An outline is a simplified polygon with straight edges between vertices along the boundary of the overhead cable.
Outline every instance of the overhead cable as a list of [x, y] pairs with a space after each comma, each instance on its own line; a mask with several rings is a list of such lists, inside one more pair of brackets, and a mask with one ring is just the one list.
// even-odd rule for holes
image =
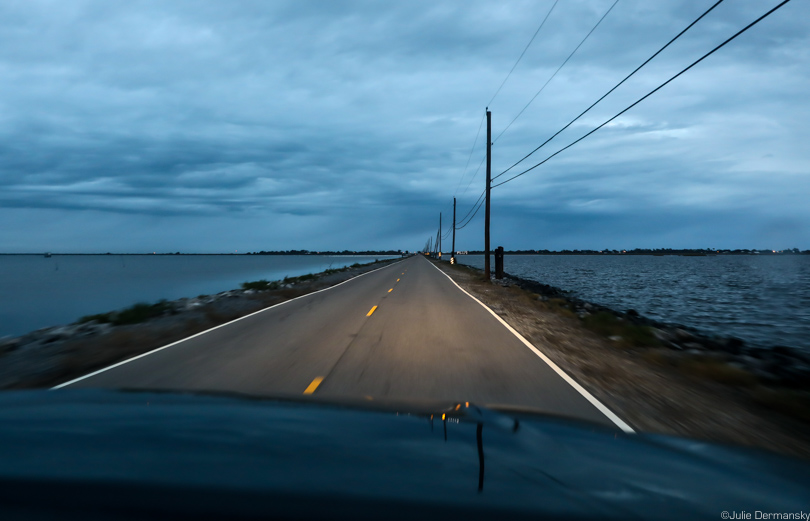
[[614, 91], [637, 72], [679, 38], [716, 7], [725, 0], [719, 0], [662, 47], [618, 83], [572, 120], [536, 148], [501, 173], [492, 178], [494, 180], [501, 176], [522, 162], [548, 143], [558, 135], [568, 128], [575, 122]]
[[504, 129], [493, 141], [493, 143], [497, 142], [498, 140], [524, 112], [567, 63], [591, 35], [617, 4], [619, 0], [615, 0], [614, 2], [582, 40], [557, 69], [548, 79], [537, 92]]
[[480, 195], [476, 201], [472, 206], [465, 216], [460, 219], [458, 219], [458, 222], [461, 222], [465, 220], [470, 214], [476, 206], [481, 200], [487, 191], [485, 189]]
[[509, 182], [540, 166], [558, 154], [578, 143], [622, 115], [635, 106], [677, 78], [715, 52], [780, 8], [791, 0], [783, 0], [783, 1], [730, 37], [723, 42], [660, 85], [633, 103], [617, 114], [573, 142], [552, 154], [542, 161], [516, 175], [511, 177], [506, 180], [491, 186], [494, 188]]
[[475, 212], [471, 215], [467, 222], [460, 226], [456, 226], [456, 230], [460, 230], [467, 226], [473, 219], [483, 205], [484, 201], [481, 201], [475, 208]]
[[486, 114], [484, 113], [478, 128], [475, 139], [469, 154], [468, 159], [461, 177], [455, 190], [454, 195], [458, 192], [459, 187], [460, 187], [463, 180], [466, 175], [467, 170], [479, 136]]
[[556, 6], [559, 0], [555, 0], [555, 1], [551, 8], [545, 16], [534, 34], [501, 84], [491, 99], [486, 106], [490, 106], [501, 90], [532, 43], [546, 22], [546, 21]]
[[477, 176], [477, 175], [480, 170], [486, 159], [486, 152], [482, 157], [482, 158], [474, 174], [470, 179], [470, 180], [461, 195], [462, 195], [466, 194], [473, 181], [474, 181]]

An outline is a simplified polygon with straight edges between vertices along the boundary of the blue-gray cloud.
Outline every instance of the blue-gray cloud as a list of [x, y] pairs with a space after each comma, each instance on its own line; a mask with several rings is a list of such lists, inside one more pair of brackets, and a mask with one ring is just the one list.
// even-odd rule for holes
[[[463, 171], [485, 106], [552, 3], [540, 2], [203, 1], [63, 2], [38, 0], [0, 5], [0, 205], [1, 251], [220, 251], [289, 248], [416, 248], [435, 232], [439, 211], [449, 223], [454, 194], [462, 216], [483, 190], [483, 169], [472, 179], [484, 151], [480, 137], [465, 176]], [[674, 247], [810, 247], [807, 210], [810, 106], [805, 99], [810, 77], [809, 7], [793, 2], [589, 139], [515, 181], [493, 190], [493, 234], [507, 248]], [[621, 0], [579, 52], [493, 147], [493, 173], [499, 173], [570, 120], [703, 11], [712, 2]], [[527, 167], [593, 128], [777, 3], [726, 2], [619, 90], [528, 161]], [[561, 1], [493, 104], [493, 134], [498, 136], [612, 2], [608, 0]], [[481, 248], [481, 213], [457, 238], [461, 249]]]

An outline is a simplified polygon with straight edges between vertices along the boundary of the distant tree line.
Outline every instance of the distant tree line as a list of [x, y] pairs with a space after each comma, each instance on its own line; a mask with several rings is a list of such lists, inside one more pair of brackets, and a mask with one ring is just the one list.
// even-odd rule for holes
[[[661, 248], [652, 249], [639, 248], [630, 250], [617, 250], [613, 249], [595, 250], [566, 250], [552, 251], [547, 249], [537, 250], [506, 250], [504, 254], [515, 255], [657, 255], [684, 255], [688, 256], [719, 255], [785, 255], [810, 254], [810, 250], [801, 251], [797, 248], [793, 248], [781, 250], [739, 249], [683, 249]], [[467, 254], [483, 254], [483, 251], [469, 250]]]
[[381, 251], [377, 250], [355, 251], [346, 250], [340, 251], [321, 251], [299, 250], [286, 250], [282, 251], [270, 251], [248, 252], [247, 255], [370, 255], [401, 255], [403, 250], [393, 250]]

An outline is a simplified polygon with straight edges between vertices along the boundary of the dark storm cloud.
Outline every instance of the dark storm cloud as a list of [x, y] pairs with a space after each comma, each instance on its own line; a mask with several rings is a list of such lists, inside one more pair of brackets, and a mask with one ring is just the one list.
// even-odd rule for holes
[[[0, 4], [0, 219], [9, 224], [0, 236], [3, 251], [179, 249], [217, 251], [283, 248], [416, 248], [435, 232], [438, 211], [448, 223], [455, 194], [463, 216], [483, 188], [483, 168], [472, 179], [484, 151], [481, 138], [462, 178], [483, 109], [553, 2], [274, 2], [40, 1]], [[532, 172], [493, 191], [494, 232], [506, 247], [633, 247], [638, 246], [809, 247], [807, 181], [810, 54], [806, 23], [810, 10], [800, 2], [792, 3], [606, 128]], [[621, 0], [580, 51], [494, 145], [493, 173], [499, 173], [571, 119], [712, 3], [691, 1], [651, 2]], [[526, 168], [601, 123], [776, 3], [726, 2], [613, 95], [525, 163]], [[498, 136], [611, 4], [609, 0], [561, 1], [492, 106], [494, 136]], [[480, 215], [458, 235], [464, 249], [480, 248]]]

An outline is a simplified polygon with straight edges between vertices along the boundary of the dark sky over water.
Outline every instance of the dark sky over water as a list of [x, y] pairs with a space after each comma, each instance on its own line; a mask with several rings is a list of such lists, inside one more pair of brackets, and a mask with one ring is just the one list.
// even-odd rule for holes
[[[483, 170], [468, 185], [484, 151], [480, 137], [465, 177], [465, 168], [484, 108], [554, 2], [548, 1], [316, 1], [31, 1], [0, 4], [0, 252], [48, 251], [89, 252], [195, 251], [218, 252], [281, 249], [418, 249], [436, 229], [440, 210], [450, 219], [453, 194], [464, 214], [483, 190]], [[632, 248], [637, 247], [810, 248], [809, 176], [810, 5], [795, 0], [604, 129], [526, 176], [493, 191], [493, 241], [509, 248]], [[621, 0], [572, 59], [493, 147], [493, 172], [498, 173], [548, 137], [616, 83], [714, 2]], [[726, 1], [645, 69], [549, 145], [550, 153], [598, 125], [773, 6], [777, 1]], [[498, 135], [612, 4], [612, 0], [561, 0], [492, 105], [494, 136]], [[457, 235], [459, 249], [482, 247], [481, 216]]]

